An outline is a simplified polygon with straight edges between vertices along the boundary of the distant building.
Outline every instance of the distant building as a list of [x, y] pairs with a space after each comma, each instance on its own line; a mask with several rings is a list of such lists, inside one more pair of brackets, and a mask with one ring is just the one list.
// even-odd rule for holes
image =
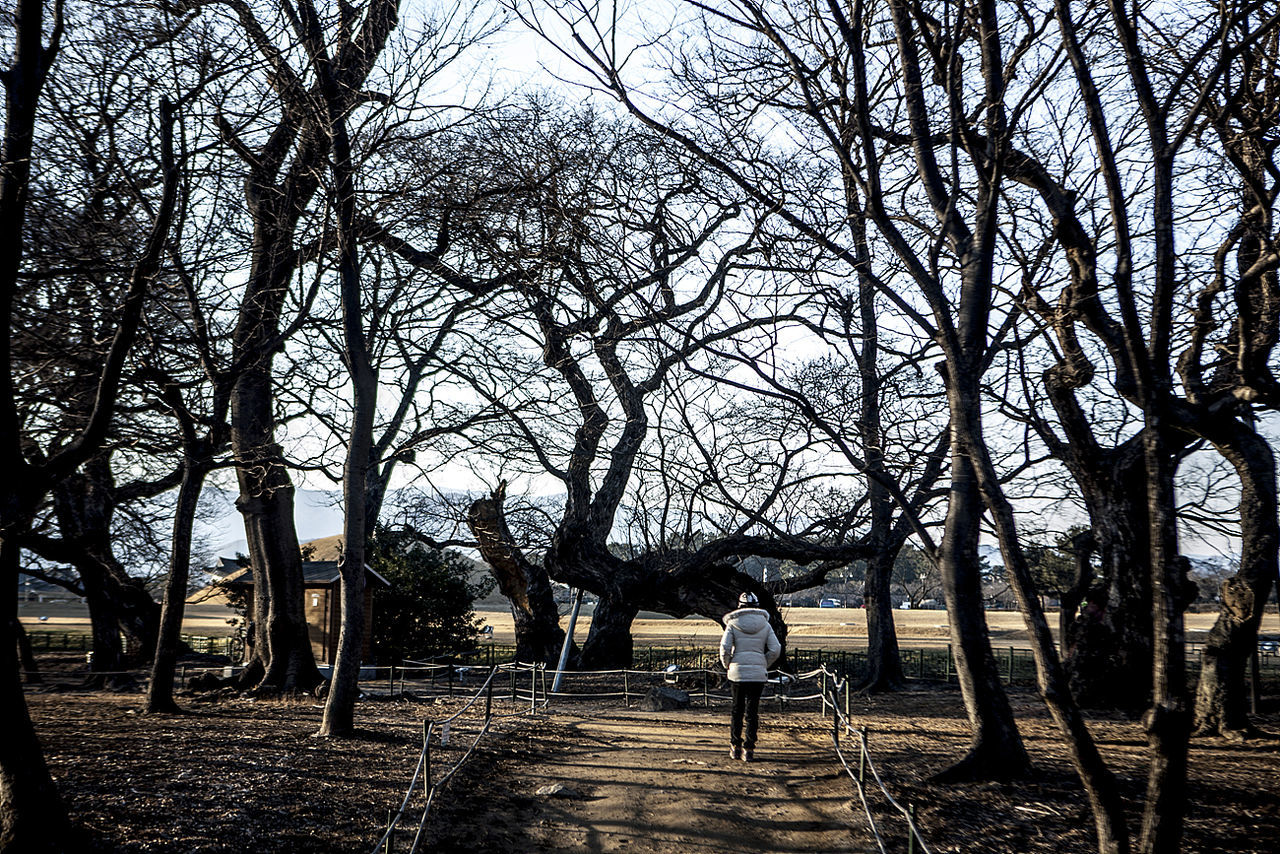
[[[337, 561], [303, 561], [304, 601], [304, 612], [313, 654], [318, 665], [333, 665], [336, 660], [340, 627], [340, 578]], [[373, 601], [374, 586], [390, 587], [390, 583], [380, 573], [365, 565], [364, 616], [365, 627], [362, 660], [370, 660], [372, 628], [374, 618]], [[255, 582], [252, 567], [241, 567], [237, 566], [217, 583], [226, 588], [245, 590], [250, 596]], [[220, 566], [226, 566], [228, 559], [223, 559]]]
[[220, 581], [242, 570], [244, 566], [238, 558], [220, 557], [216, 565], [211, 567], [207, 567], [203, 570], [205, 574], [215, 581]]

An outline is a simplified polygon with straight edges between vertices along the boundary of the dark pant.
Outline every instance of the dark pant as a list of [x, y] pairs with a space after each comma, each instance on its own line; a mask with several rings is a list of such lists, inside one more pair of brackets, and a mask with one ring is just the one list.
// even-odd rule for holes
[[[730, 738], [732, 747], [742, 747], [749, 751], [753, 750], [756, 742], [759, 720], [759, 704], [765, 682], [731, 682], [732, 692], [732, 709]], [[743, 730], [744, 720], [746, 729], [744, 738]]]

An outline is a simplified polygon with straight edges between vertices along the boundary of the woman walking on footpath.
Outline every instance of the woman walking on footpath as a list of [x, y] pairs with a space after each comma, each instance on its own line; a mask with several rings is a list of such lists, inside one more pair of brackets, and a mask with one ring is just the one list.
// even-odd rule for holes
[[781, 646], [769, 622], [768, 613], [759, 607], [756, 595], [745, 591], [739, 598], [739, 608], [724, 616], [725, 627], [720, 646], [720, 658], [732, 687], [732, 712], [730, 734], [732, 758], [751, 762], [758, 731], [760, 698], [767, 679], [768, 668], [780, 657]]

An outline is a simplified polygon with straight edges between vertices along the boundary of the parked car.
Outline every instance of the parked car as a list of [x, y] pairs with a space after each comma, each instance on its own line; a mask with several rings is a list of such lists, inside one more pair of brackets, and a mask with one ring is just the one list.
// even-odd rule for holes
[[1259, 638], [1258, 648], [1261, 653], [1272, 655], [1280, 653], [1280, 640], [1273, 638]]
[[825, 608], [836, 608], [843, 607], [843, 604], [840, 599], [834, 598], [824, 598], [820, 600], [820, 607]]

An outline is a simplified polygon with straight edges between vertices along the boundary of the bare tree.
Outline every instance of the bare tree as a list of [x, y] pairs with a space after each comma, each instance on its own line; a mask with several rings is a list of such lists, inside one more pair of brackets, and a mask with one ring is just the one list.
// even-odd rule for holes
[[[234, 339], [234, 360], [241, 365], [230, 395], [231, 435], [241, 492], [238, 506], [245, 520], [251, 563], [256, 573], [254, 615], [258, 664], [249, 677], [260, 691], [306, 691], [319, 681], [303, 619], [301, 559], [293, 517], [293, 487], [284, 453], [277, 441], [273, 361], [291, 326], [283, 318], [291, 281], [303, 258], [296, 243], [298, 231], [320, 187], [323, 165], [330, 146], [322, 86], [306, 53], [306, 15], [298, 5], [288, 1], [256, 7], [240, 0], [196, 0], [178, 5], [178, 11], [205, 10], [224, 13], [246, 46], [257, 54], [266, 86], [276, 99], [271, 115], [256, 111], [240, 118], [223, 110], [217, 120], [227, 144], [240, 155], [246, 172], [245, 201], [253, 232], [248, 278], [242, 294]], [[376, 0], [362, 7], [344, 7], [340, 15], [343, 37], [341, 48], [330, 59], [342, 102], [333, 106], [342, 115], [362, 101], [365, 85], [398, 19], [394, 0]]]
[[[329, 166], [333, 181], [332, 197], [335, 219], [343, 339], [342, 356], [350, 376], [352, 407], [343, 482], [343, 549], [339, 564], [341, 595], [341, 619], [337, 655], [320, 730], [321, 735], [340, 736], [352, 733], [364, 634], [365, 542], [371, 533], [367, 524], [368, 479], [377, 401], [377, 382], [365, 333], [358, 240], [355, 174], [347, 113], [360, 98], [359, 91], [350, 91], [351, 81], [340, 78], [341, 67], [334, 60], [362, 40], [361, 30], [353, 37], [345, 10], [337, 20], [323, 21], [309, 0], [298, 2], [296, 28], [316, 75], [324, 131], [328, 137]], [[381, 18], [395, 18], [394, 8], [371, 11], [366, 26], [379, 30], [387, 26]], [[325, 32], [331, 28], [338, 32], [335, 40]]]
[[[881, 331], [883, 305], [870, 281], [860, 277], [856, 294], [844, 294], [832, 287], [812, 286], [818, 313], [805, 324], [829, 348], [829, 355], [792, 366], [785, 349], [766, 341], [759, 349], [715, 347], [729, 365], [745, 366], [751, 380], [720, 378], [763, 398], [760, 408], [798, 414], [801, 423], [826, 441], [832, 458], [842, 460], [865, 487], [857, 496], [845, 496], [843, 506], [828, 507], [829, 522], [840, 525], [839, 539], [862, 538], [872, 550], [864, 568], [863, 599], [868, 625], [868, 669], [858, 687], [866, 691], [897, 690], [905, 685], [894, 625], [891, 592], [898, 557], [910, 536], [921, 540], [928, 560], [937, 558], [928, 518], [942, 492], [936, 483], [947, 467], [946, 422], [934, 416], [941, 401], [941, 388], [919, 366], [929, 358], [927, 341], [922, 352], [915, 352], [916, 342]], [[836, 567], [824, 565], [817, 573], [809, 572], [767, 585], [776, 596], [825, 580], [822, 573]], [[783, 433], [782, 419], [748, 415], [739, 426], [745, 436], [757, 431]], [[719, 463], [704, 454], [703, 466], [713, 471]], [[891, 361], [883, 355], [890, 350], [899, 355]]]
[[[124, 363], [136, 333], [146, 295], [159, 266], [173, 210], [178, 182], [171, 141], [172, 115], [167, 102], [161, 105], [158, 127], [163, 141], [164, 179], [154, 227], [132, 266], [122, 312], [102, 367], [92, 414], [76, 437], [62, 447], [36, 455], [18, 415], [15, 380], [22, 366], [15, 363], [13, 350], [14, 316], [25, 239], [28, 194], [32, 179], [32, 142], [42, 88], [60, 47], [63, 20], [61, 3], [54, 7], [48, 42], [44, 37], [46, 10], [41, 0], [22, 0], [15, 11], [12, 60], [2, 74], [6, 93], [4, 139], [0, 157], [0, 297], [6, 328], [0, 346], [0, 447], [8, 477], [0, 503], [0, 563], [5, 581], [7, 611], [16, 612], [16, 579], [19, 563], [19, 542], [46, 495], [81, 464], [93, 456], [104, 441], [116, 399]], [[66, 832], [64, 808], [51, 780], [29, 718], [14, 655], [8, 655], [0, 687], [0, 706], [13, 724], [0, 755], [0, 844], [12, 851], [59, 850]], [[13, 650], [12, 624], [5, 620], [5, 648]]]
[[[513, 448], [506, 458], [529, 461], [528, 476], [544, 470], [565, 484], [565, 505], [540, 561], [553, 579], [590, 590], [600, 597], [581, 657], [583, 667], [612, 666], [631, 661], [630, 623], [639, 609], [650, 608], [678, 615], [700, 613], [716, 617], [730, 609], [740, 587], [763, 588], [733, 568], [730, 557], [755, 553], [851, 559], [867, 554], [865, 544], [803, 542], [788, 532], [752, 531], [760, 519], [742, 522], [739, 530], [696, 547], [671, 548], [676, 541], [665, 535], [652, 537], [662, 547], [619, 555], [609, 546], [620, 510], [641, 468], [657, 472], [650, 450], [652, 411], [681, 365], [716, 342], [761, 326], [785, 322], [785, 307], [753, 318], [733, 295], [739, 284], [737, 268], [756, 253], [753, 221], [677, 151], [656, 138], [584, 112], [564, 119], [537, 110], [507, 113], [508, 130], [474, 142], [487, 161], [521, 178], [496, 179], [496, 184], [524, 187], [523, 194], [499, 201], [470, 223], [454, 222], [456, 230], [472, 229], [476, 247], [497, 270], [519, 273], [486, 308], [489, 326], [510, 329], [510, 339], [492, 337], [455, 368], [482, 397], [507, 413], [502, 424], [477, 433], [489, 449]], [[478, 536], [502, 531], [501, 521], [473, 531]]]
[[[1239, 572], [1221, 586], [1221, 612], [1206, 644], [1192, 722], [1197, 732], [1242, 737], [1252, 730], [1245, 711], [1245, 666], [1256, 652], [1257, 631], [1264, 606], [1277, 580], [1280, 536], [1274, 451], [1255, 423], [1254, 406], [1277, 407], [1279, 386], [1270, 368], [1280, 336], [1280, 238], [1274, 212], [1280, 185], [1274, 128], [1280, 105], [1280, 88], [1276, 84], [1280, 33], [1273, 8], [1263, 4], [1255, 12], [1246, 8], [1221, 17], [1223, 59], [1200, 75], [1198, 83], [1216, 94], [1204, 105], [1205, 115], [1229, 167], [1223, 171], [1240, 187], [1235, 221], [1213, 253], [1213, 276], [1196, 298], [1194, 335], [1178, 361], [1178, 372], [1192, 408], [1195, 434], [1213, 445], [1234, 470], [1240, 481], [1238, 508], [1241, 555]], [[1190, 57], [1180, 55], [1181, 66], [1196, 69]], [[1227, 261], [1234, 254], [1234, 270]]]
[[[885, 63], [882, 77], [869, 80], [864, 45], [872, 24], [864, 25], [862, 5], [855, 5], [856, 22], [838, 8], [801, 3], [779, 15], [748, 1], [705, 12], [712, 58], [733, 50], [756, 61], [727, 98], [712, 98], [677, 76], [677, 93], [707, 107], [698, 126], [670, 120], [650, 110], [624, 79], [613, 36], [600, 29], [591, 7], [560, 7], [558, 19], [571, 33], [559, 44], [600, 89], [615, 97], [642, 122], [687, 148], [761, 205], [869, 282], [927, 336], [935, 340], [948, 363], [943, 376], [951, 406], [952, 487], [945, 531], [938, 557], [943, 570], [959, 677], [974, 733], [973, 749], [949, 776], [1009, 776], [1026, 771], [1027, 759], [996, 669], [983, 617], [977, 550], [982, 505], [964, 436], [981, 436], [978, 383], [996, 348], [987, 348], [992, 297], [991, 276], [998, 183], [977, 181], [982, 214], [971, 229], [961, 217], [959, 188], [948, 194], [946, 177], [929, 146], [918, 147], [919, 162], [901, 164], [918, 184], [890, 185], [892, 149], [881, 151], [873, 108], [885, 114], [885, 121], [909, 124], [904, 139], [933, 138], [926, 119], [949, 103], [927, 104], [919, 87], [925, 67], [918, 53], [909, 11], [890, 5], [891, 19], [875, 23], [897, 33], [897, 56]], [[808, 150], [817, 150], [838, 177], [837, 218], [818, 199], [792, 202], [791, 188], [778, 185], [776, 170], [761, 165], [748, 125], [721, 123], [719, 110], [738, 97], [748, 118], [765, 109], [796, 127]], [[883, 252], [894, 259], [889, 271], [910, 276], [924, 299], [924, 306], [900, 296], [898, 287], [878, 275], [873, 255], [844, 232], [850, 215], [875, 225]], [[914, 240], [900, 232], [887, 206], [890, 201], [930, 205], [940, 219], [939, 232], [926, 230]], [[937, 253], [947, 242], [965, 258], [951, 260], [963, 288], [960, 306], [950, 301]], [[530, 12], [524, 17], [556, 44], [558, 39]], [[915, 186], [925, 187], [927, 199], [912, 198]], [[902, 90], [894, 92], [894, 74], [902, 74]], [[841, 224], [841, 232], [827, 226], [833, 219]], [[901, 112], [910, 106], [910, 122]], [[757, 84], [762, 94], [750, 97]]]
[[[102, 364], [117, 317], [103, 307], [118, 303], [128, 286], [129, 265], [154, 221], [156, 200], [143, 190], [162, 181], [155, 126], [146, 104], [155, 91], [176, 91], [164, 73], [163, 46], [174, 37], [171, 30], [135, 8], [105, 10], [77, 3], [66, 14], [78, 37], [63, 50], [59, 65], [51, 71], [35, 148], [40, 164], [56, 164], [53, 177], [37, 175], [32, 187], [22, 291], [14, 307], [20, 325], [13, 340], [14, 356], [35, 368], [19, 379], [20, 413], [33, 442], [54, 448], [71, 440], [91, 416]], [[25, 545], [43, 558], [74, 566], [89, 609], [93, 642], [92, 673], [117, 674], [128, 666], [121, 634], [132, 652], [149, 657], [154, 646], [160, 612], [143, 579], [125, 568], [130, 561], [125, 525], [133, 515], [147, 515], [149, 501], [177, 483], [170, 465], [172, 446], [137, 390], [135, 359], [126, 364], [122, 394], [110, 434], [102, 450], [56, 488]]]

